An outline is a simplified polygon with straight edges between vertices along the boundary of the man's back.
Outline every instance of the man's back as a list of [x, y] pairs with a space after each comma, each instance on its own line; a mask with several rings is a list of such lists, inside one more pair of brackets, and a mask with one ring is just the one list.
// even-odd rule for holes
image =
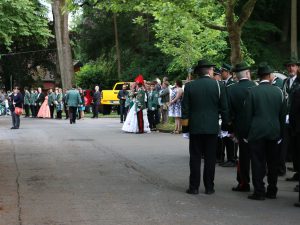
[[223, 122], [227, 123], [228, 119], [228, 108], [226, 94], [224, 85], [223, 85], [207, 76], [202, 76], [198, 78], [198, 79], [187, 84], [185, 87], [184, 97], [182, 105], [182, 119], [189, 119], [189, 128], [191, 134], [217, 134], [219, 131], [219, 112], [222, 116]]
[[270, 140], [275, 140], [280, 138], [282, 127], [284, 123], [285, 113], [285, 104], [283, 92], [277, 87], [271, 85], [270, 83], [264, 82], [258, 86], [251, 89], [245, 103], [245, 113], [246, 117], [245, 122], [247, 137], [249, 141], [253, 141], [264, 138]]

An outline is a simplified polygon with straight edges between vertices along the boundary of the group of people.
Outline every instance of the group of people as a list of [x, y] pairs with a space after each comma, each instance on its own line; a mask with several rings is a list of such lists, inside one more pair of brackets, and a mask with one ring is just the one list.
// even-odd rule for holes
[[[86, 101], [84, 91], [80, 88], [74, 87], [68, 90], [63, 90], [57, 87], [53, 90], [51, 87], [48, 91], [46, 96], [41, 88], [33, 89], [29, 90], [25, 86], [24, 90], [24, 94], [22, 96], [20, 89], [16, 86], [13, 91], [7, 96], [8, 106], [11, 112], [13, 125], [10, 129], [19, 129], [20, 125], [20, 118], [24, 109], [25, 114], [25, 118], [35, 118], [62, 119], [62, 113], [65, 111], [66, 119], [70, 119], [70, 124], [76, 124], [76, 118], [80, 119], [84, 119], [85, 103]], [[99, 86], [95, 86], [95, 91], [93, 95], [93, 118], [98, 118], [100, 101], [101, 96], [100, 93]]]
[[[154, 81], [145, 81], [141, 74], [136, 78], [134, 83], [123, 85], [123, 89], [119, 91], [118, 96], [120, 103], [120, 122], [124, 124], [122, 130], [127, 132], [138, 133], [149, 133], [152, 131], [157, 131], [157, 124], [161, 123], [164, 124], [168, 122], [168, 118], [171, 117], [175, 118], [175, 129], [171, 132], [178, 135], [181, 131], [181, 103], [183, 95], [182, 82], [181, 80], [177, 80], [174, 86], [170, 85], [167, 77], [164, 77], [162, 83], [158, 78]], [[129, 89], [130, 84], [130, 90]]]
[[[189, 188], [185, 191], [189, 194], [199, 194], [201, 167], [201, 159], [204, 158], [204, 165], [203, 180], [206, 194], [213, 194], [215, 191], [214, 187], [215, 167], [217, 156], [224, 156], [218, 152], [218, 138], [226, 137], [223, 143], [227, 151], [227, 160], [223, 165], [231, 165], [236, 163], [235, 158], [238, 148], [237, 175], [237, 186], [233, 187], [231, 191], [240, 192], [250, 192], [250, 164], [252, 175], [253, 193], [247, 197], [254, 200], [276, 199], [278, 190], [277, 185], [278, 176], [286, 173], [286, 161], [289, 155], [293, 162], [294, 177], [287, 178], [287, 181], [299, 181], [300, 149], [299, 135], [300, 131], [300, 75], [298, 77], [300, 62], [293, 60], [284, 63], [290, 76], [283, 81], [273, 75], [273, 70], [266, 62], [258, 65], [257, 76], [260, 79], [256, 82], [251, 80], [251, 74], [250, 67], [245, 63], [236, 64], [233, 68], [224, 63], [220, 71], [214, 71], [215, 65], [205, 60], [200, 60], [194, 70], [195, 79], [185, 85], [182, 103], [182, 127], [189, 136], [190, 168]], [[266, 175], [268, 184], [266, 188], [264, 181]], [[294, 189], [299, 192], [299, 184]]]

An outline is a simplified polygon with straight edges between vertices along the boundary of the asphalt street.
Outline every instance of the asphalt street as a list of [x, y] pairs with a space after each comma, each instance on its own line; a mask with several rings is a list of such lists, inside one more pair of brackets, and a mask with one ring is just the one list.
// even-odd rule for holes
[[11, 118], [0, 117], [0, 225], [184, 225], [293, 225], [300, 224], [300, 208], [292, 207], [297, 199], [297, 193], [292, 191], [296, 183], [284, 181], [285, 177], [280, 178], [278, 200], [255, 201], [247, 199], [247, 193], [235, 193], [230, 190], [236, 184], [235, 177], [235, 168], [222, 168], [217, 166], [215, 182], [216, 194], [208, 196], [204, 194], [204, 188], [201, 184], [200, 194], [196, 196], [191, 196], [185, 193], [188, 183], [189, 168], [188, 141], [179, 135], [156, 133], [138, 135], [123, 133], [118, 119], [105, 118], [80, 120], [74, 125], [70, 125], [67, 120], [21, 119], [21, 128], [17, 130], [10, 130], [11, 124]]

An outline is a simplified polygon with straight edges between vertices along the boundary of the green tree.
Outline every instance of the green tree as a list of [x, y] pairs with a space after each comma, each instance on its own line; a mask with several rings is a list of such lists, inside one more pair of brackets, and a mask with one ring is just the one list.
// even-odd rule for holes
[[31, 36], [35, 38], [38, 43], [45, 45], [47, 45], [47, 41], [51, 34], [48, 28], [48, 21], [46, 17], [46, 12], [45, 8], [41, 6], [37, 0], [2, 0], [0, 3], [0, 41], [7, 47], [11, 45], [16, 38], [21, 37], [26, 37]]

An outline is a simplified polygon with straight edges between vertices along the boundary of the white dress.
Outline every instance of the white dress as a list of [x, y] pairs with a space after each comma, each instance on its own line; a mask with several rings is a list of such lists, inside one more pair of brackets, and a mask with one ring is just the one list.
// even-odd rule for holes
[[[133, 133], [137, 133], [139, 132], [138, 127], [137, 114], [136, 109], [136, 105], [134, 102], [134, 104], [131, 108], [127, 115], [126, 119], [123, 125], [122, 130], [126, 132]], [[147, 109], [144, 109], [143, 112], [144, 127], [144, 131], [145, 133], [149, 133], [151, 132], [150, 129], [147, 114]]]

